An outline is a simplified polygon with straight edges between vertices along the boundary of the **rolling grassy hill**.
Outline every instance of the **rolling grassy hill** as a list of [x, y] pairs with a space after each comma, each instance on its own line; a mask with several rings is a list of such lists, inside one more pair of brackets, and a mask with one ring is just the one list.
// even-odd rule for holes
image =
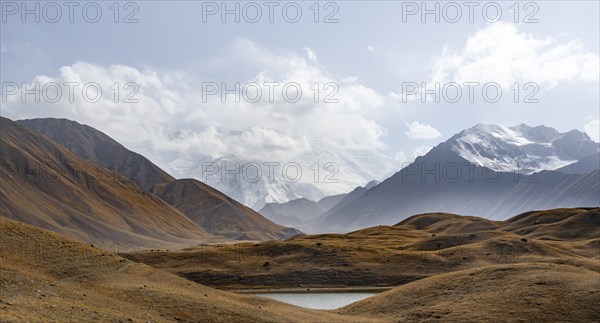
[[128, 258], [160, 268], [201, 283], [222, 288], [297, 288], [383, 286], [392, 287], [436, 275], [489, 266], [532, 263], [563, 264], [598, 272], [600, 268], [600, 210], [596, 208], [584, 209], [558, 209], [543, 211], [529, 212], [504, 221], [492, 221], [483, 218], [442, 213], [432, 213], [415, 215], [393, 226], [379, 226], [360, 230], [346, 234], [326, 234], [295, 237], [287, 240], [257, 244], [241, 243], [234, 245], [217, 245], [173, 251], [149, 251], [127, 254]]

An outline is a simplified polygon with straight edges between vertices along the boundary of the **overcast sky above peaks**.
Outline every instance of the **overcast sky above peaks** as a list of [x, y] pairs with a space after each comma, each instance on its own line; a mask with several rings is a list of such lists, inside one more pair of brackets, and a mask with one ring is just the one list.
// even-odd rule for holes
[[[459, 131], [479, 123], [547, 125], [562, 131], [580, 129], [599, 141], [599, 51], [600, 10], [598, 1], [553, 1], [476, 3], [471, 22], [464, 2], [457, 2], [463, 15], [451, 24], [456, 11], [440, 1], [440, 23], [430, 14], [423, 23], [419, 14], [403, 16], [413, 6], [409, 2], [367, 1], [320, 2], [315, 6], [314, 1], [276, 2], [271, 23], [265, 2], [256, 2], [263, 14], [256, 23], [249, 22], [255, 15], [254, 7], [242, 12], [246, 2], [240, 2], [240, 22], [236, 23], [232, 14], [222, 23], [220, 14], [203, 16], [213, 3], [196, 1], [138, 1], [128, 5], [121, 1], [118, 14], [112, 1], [97, 1], [102, 13], [97, 22], [91, 24], [95, 8], [88, 8], [87, 17], [82, 12], [85, 1], [74, 7], [73, 23], [69, 22], [68, 12], [62, 1], [62, 15], [55, 24], [44, 20], [55, 18], [53, 8], [44, 8], [45, 2], [40, 2], [40, 23], [31, 14], [23, 19], [10, 3], [17, 3], [20, 11], [22, 2], [2, 1], [2, 20], [0, 36], [1, 75], [4, 91], [1, 114], [12, 119], [43, 117], [64, 117], [94, 126], [122, 142], [148, 141], [158, 147], [169, 146], [168, 135], [176, 130], [188, 130], [192, 133], [178, 149], [203, 151], [214, 156], [234, 153], [242, 158], [267, 160], [288, 158], [311, 149], [312, 145], [321, 141], [354, 148], [376, 149], [402, 161], [409, 160]], [[97, 82], [103, 87], [103, 96], [92, 104], [75, 96], [73, 103], [64, 95], [56, 102], [34, 102], [29, 95], [23, 103], [19, 95], [6, 95], [6, 82], [46, 83]], [[286, 102], [277, 91], [272, 103], [264, 90], [260, 102], [236, 101], [230, 95], [223, 104], [220, 95], [202, 95], [206, 82], [225, 83], [230, 90], [239, 84], [274, 82], [299, 85], [303, 94], [296, 103]], [[431, 94], [422, 103], [420, 93], [406, 85], [426, 83], [429, 90], [457, 83], [463, 93], [459, 102], [449, 102], [456, 88], [447, 87], [448, 98], [442, 97], [438, 103]], [[490, 104], [482, 95], [482, 86], [489, 83], [499, 84], [502, 94], [497, 102]], [[130, 81], [140, 88], [134, 97], [139, 103], [122, 102], [130, 89], [121, 88]], [[109, 87], [116, 82], [121, 86], [119, 102], [115, 102]], [[481, 83], [474, 90], [474, 102], [469, 102], [467, 83]], [[486, 22], [498, 7], [502, 13], [497, 22]], [[294, 24], [285, 20], [293, 20], [295, 7], [301, 7], [302, 13]], [[320, 84], [318, 103], [314, 103], [314, 83]], [[325, 96], [335, 89], [333, 102], [325, 102]], [[436, 2], [427, 2], [428, 8], [435, 8]], [[235, 9], [236, 1], [225, 4]]]

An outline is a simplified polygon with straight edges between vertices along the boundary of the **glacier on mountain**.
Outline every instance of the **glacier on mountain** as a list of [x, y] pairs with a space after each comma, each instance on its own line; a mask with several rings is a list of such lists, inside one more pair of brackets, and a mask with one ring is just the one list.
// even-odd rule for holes
[[462, 131], [451, 138], [443, 144], [450, 145], [452, 150], [461, 157], [476, 165], [486, 167], [497, 171], [516, 172], [524, 174], [530, 174], [543, 170], [553, 170], [576, 162], [586, 156], [599, 152], [598, 144], [592, 141], [587, 134], [574, 130], [565, 133], [561, 133], [552, 128], [544, 126], [531, 127], [524, 124], [512, 127], [488, 124], [479, 124], [471, 128]]

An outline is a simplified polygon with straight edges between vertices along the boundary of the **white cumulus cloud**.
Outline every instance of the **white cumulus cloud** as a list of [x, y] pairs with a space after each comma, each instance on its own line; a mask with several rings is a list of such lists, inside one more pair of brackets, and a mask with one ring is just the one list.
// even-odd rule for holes
[[[237, 79], [241, 87], [251, 83], [258, 84], [262, 92], [259, 102], [252, 102], [244, 97], [241, 88], [238, 94], [227, 95], [224, 103], [220, 92], [214, 95], [202, 95], [203, 84], [209, 81], [221, 86], [221, 80], [206, 79], [189, 72], [117, 65], [104, 66], [87, 62], [78, 62], [60, 68], [56, 75], [35, 77], [28, 86], [38, 83], [42, 88], [49, 83], [79, 82], [74, 100], [70, 100], [63, 85], [63, 96], [56, 102], [45, 102], [44, 97], [39, 104], [30, 96], [23, 102], [19, 94], [9, 96], [2, 110], [3, 115], [12, 119], [47, 117], [68, 118], [95, 127], [121, 142], [130, 143], [144, 141], [159, 150], [177, 150], [181, 153], [192, 152], [214, 157], [230, 154], [249, 160], [268, 160], [289, 159], [306, 152], [315, 141], [335, 144], [350, 148], [379, 149], [387, 147], [382, 141], [387, 131], [374, 119], [378, 109], [385, 104], [385, 97], [375, 90], [359, 83], [357, 78], [336, 79], [317, 63], [315, 52], [307, 48], [308, 59], [299, 53], [275, 53], [249, 40], [239, 39], [233, 43], [226, 55], [214, 58], [217, 63], [222, 65], [224, 74], [234, 75], [240, 64], [251, 68], [251, 77]], [[92, 82], [98, 83], [102, 89], [102, 96], [97, 102], [89, 102], [81, 97], [82, 86]], [[297, 102], [290, 103], [283, 94], [286, 84], [296, 85], [286, 93], [291, 97], [296, 96], [295, 86], [300, 87], [301, 93]], [[184, 129], [188, 135], [181, 137], [175, 146], [169, 147], [170, 134]], [[127, 95], [134, 92], [135, 102], [123, 102]], [[119, 96], [115, 103], [113, 84], [118, 84]], [[280, 84], [271, 91], [266, 85], [267, 81]], [[226, 83], [227, 90], [235, 89], [235, 81]], [[135, 84], [137, 88], [124, 88], [130, 82]], [[230, 70], [226, 70], [226, 61], [230, 62]], [[268, 94], [273, 92], [273, 101]]]
[[416, 121], [406, 124], [408, 128], [408, 131], [406, 131], [406, 135], [411, 138], [416, 139], [435, 139], [441, 137], [441, 133], [436, 129], [430, 125], [421, 123]]
[[560, 82], [576, 80], [598, 82], [600, 61], [598, 53], [587, 51], [580, 40], [561, 42], [551, 37], [537, 37], [519, 31], [515, 25], [506, 23], [495, 23], [483, 29], [468, 37], [465, 47], [459, 52], [455, 52], [445, 49], [441, 56], [436, 57], [433, 62], [432, 82], [496, 82], [503, 86], [509, 86], [515, 82], [535, 82], [541, 85], [555, 86]]

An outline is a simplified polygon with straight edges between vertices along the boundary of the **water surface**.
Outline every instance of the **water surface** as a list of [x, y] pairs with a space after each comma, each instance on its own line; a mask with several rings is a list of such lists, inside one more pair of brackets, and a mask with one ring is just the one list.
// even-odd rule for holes
[[336, 309], [377, 294], [376, 292], [278, 292], [274, 293], [256, 293], [255, 295], [269, 298], [286, 303], [302, 307], [313, 309]]

